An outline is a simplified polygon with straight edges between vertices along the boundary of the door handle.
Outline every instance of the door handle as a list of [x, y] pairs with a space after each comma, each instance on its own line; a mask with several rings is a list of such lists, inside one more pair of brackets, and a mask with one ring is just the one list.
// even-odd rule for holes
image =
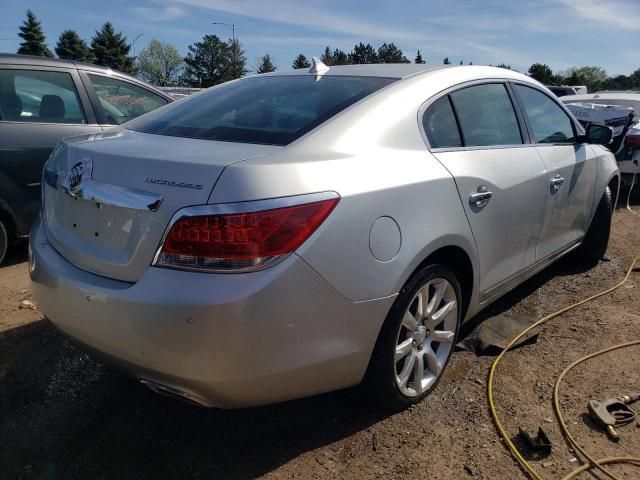
[[485, 185], [481, 185], [483, 186], [478, 187], [477, 192], [470, 195], [470, 204], [476, 208], [480, 208], [484, 207], [492, 196], [493, 192], [489, 191]]
[[558, 190], [562, 184], [563, 184], [565, 179], [558, 174], [556, 174], [554, 178], [551, 181], [551, 187], [552, 187], [554, 191]]

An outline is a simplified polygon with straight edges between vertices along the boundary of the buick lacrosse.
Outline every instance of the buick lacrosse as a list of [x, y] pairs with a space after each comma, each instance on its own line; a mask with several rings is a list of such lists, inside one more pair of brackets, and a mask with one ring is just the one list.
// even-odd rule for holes
[[474, 66], [377, 65], [325, 66], [315, 58], [311, 69], [253, 76], [217, 86], [124, 124], [120, 131], [65, 139], [53, 151], [43, 171], [41, 215], [30, 236], [30, 272], [37, 306], [59, 329], [86, 348], [126, 370], [151, 389], [205, 406], [232, 408], [272, 403], [366, 383], [383, 404], [397, 409], [420, 401], [436, 386], [451, 355], [461, 324], [509, 290], [567, 253], [579, 260], [596, 262], [607, 249], [613, 201], [620, 181], [615, 159], [603, 145], [611, 141], [611, 129], [592, 125], [586, 132], [551, 92], [531, 78], [505, 69]]

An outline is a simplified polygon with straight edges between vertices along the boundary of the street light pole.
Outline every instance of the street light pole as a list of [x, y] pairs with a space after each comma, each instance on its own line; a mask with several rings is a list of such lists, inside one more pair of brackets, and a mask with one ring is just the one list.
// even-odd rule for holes
[[236, 50], [237, 48], [236, 44], [235, 29], [235, 25], [234, 23], [230, 24], [221, 22], [212, 22], [213, 25], [220, 25], [224, 26], [229, 27], [232, 29], [232, 42], [233, 64], [235, 69], [237, 61], [236, 54]]
[[136, 56], [135, 42], [144, 34], [142, 33], [141, 33], [135, 37], [132, 42], [133, 54], [134, 59]]

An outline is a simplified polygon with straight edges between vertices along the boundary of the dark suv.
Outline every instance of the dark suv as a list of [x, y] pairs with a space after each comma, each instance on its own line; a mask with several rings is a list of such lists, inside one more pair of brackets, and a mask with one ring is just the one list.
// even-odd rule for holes
[[104, 67], [57, 59], [9, 54], [0, 54], [0, 264], [4, 258], [8, 245], [18, 238], [27, 236], [40, 204], [40, 183], [42, 168], [54, 146], [63, 137], [101, 132], [105, 129], [125, 122], [171, 102], [172, 98], [164, 92], [127, 75]]

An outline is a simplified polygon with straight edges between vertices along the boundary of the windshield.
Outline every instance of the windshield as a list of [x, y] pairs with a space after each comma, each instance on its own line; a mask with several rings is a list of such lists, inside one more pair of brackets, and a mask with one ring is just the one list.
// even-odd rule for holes
[[286, 145], [298, 138], [362, 98], [395, 81], [395, 79], [369, 77], [325, 76], [318, 80], [313, 76], [257, 76], [221, 85], [125, 124], [128, 129], [144, 133], [222, 141], [276, 145]]

